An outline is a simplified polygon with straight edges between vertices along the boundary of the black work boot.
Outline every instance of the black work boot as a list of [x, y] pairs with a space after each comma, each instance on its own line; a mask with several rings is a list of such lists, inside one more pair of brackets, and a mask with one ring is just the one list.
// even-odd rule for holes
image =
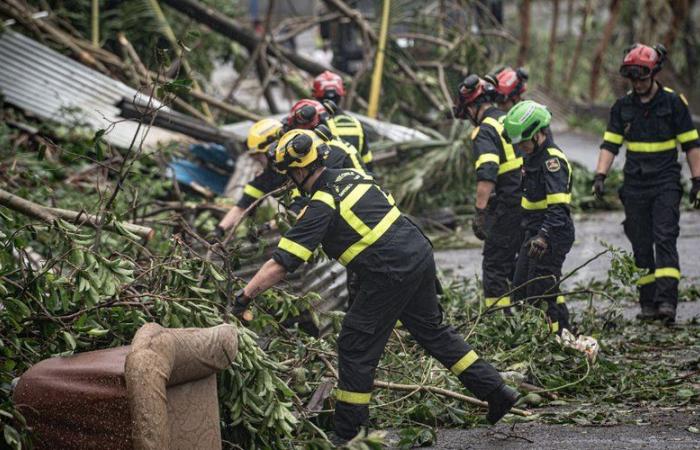
[[641, 307], [641, 312], [636, 315], [637, 319], [641, 321], [651, 321], [656, 319], [658, 315], [658, 310], [654, 305], [644, 304]]
[[506, 414], [510, 411], [511, 407], [515, 404], [519, 397], [519, 393], [515, 390], [504, 384], [486, 397], [489, 407], [486, 419], [491, 424], [495, 424]]
[[676, 306], [670, 303], [662, 303], [658, 308], [658, 313], [657, 317], [666, 324], [671, 324], [675, 323], [676, 311]]

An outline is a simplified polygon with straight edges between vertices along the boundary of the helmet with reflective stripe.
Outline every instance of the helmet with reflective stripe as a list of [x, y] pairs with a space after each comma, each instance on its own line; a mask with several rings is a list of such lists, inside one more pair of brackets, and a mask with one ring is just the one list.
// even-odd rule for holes
[[330, 71], [324, 71], [315, 78], [313, 84], [312, 96], [319, 101], [326, 99], [330, 99], [336, 101], [345, 96], [345, 91], [342, 78], [338, 75]]
[[299, 168], [308, 167], [320, 160], [321, 156], [325, 151], [325, 144], [313, 131], [301, 129], [297, 129], [286, 132], [277, 144], [275, 150], [273, 161], [274, 168], [281, 173], [285, 173], [290, 168]]
[[320, 102], [309, 99], [304, 99], [297, 102], [293, 105], [287, 118], [287, 124], [289, 128], [313, 129], [328, 117], [328, 112]]
[[495, 88], [493, 84], [482, 79], [476, 75], [473, 74], [466, 77], [458, 86], [458, 96], [455, 107], [452, 109], [456, 118], [464, 119], [468, 117], [466, 109], [468, 105], [473, 105], [478, 106], [482, 103], [494, 100], [495, 92]]
[[530, 100], [520, 102], [510, 109], [505, 118], [504, 123], [505, 138], [510, 144], [515, 144], [532, 139], [536, 132], [546, 128], [551, 122], [551, 114], [545, 106]]
[[283, 125], [280, 121], [274, 119], [266, 118], [255, 123], [249, 130], [247, 138], [247, 148], [250, 153], [264, 153], [267, 151], [271, 144], [281, 137]]
[[497, 93], [496, 100], [500, 102], [511, 98], [520, 96], [526, 92], [527, 88], [528, 72], [523, 68], [514, 69], [510, 67], [504, 67], [499, 69], [494, 73], [488, 75], [484, 78], [495, 85], [495, 89]]
[[659, 44], [653, 47], [637, 43], [627, 49], [620, 69], [620, 73], [623, 77], [635, 79], [643, 79], [656, 74], [660, 71], [664, 63], [667, 51], [663, 45]]

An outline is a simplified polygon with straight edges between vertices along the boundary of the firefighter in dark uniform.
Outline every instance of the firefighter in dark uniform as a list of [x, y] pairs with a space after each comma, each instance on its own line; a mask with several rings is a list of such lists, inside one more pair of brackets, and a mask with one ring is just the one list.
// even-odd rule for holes
[[517, 399], [517, 393], [505, 385], [498, 372], [472, 349], [452, 327], [444, 323], [436, 294], [436, 271], [431, 245], [418, 228], [403, 216], [392, 200], [370, 177], [351, 169], [330, 169], [323, 166], [317, 155], [320, 140], [296, 130], [285, 134], [276, 147], [275, 163], [278, 170], [285, 171], [298, 187], [310, 196], [310, 202], [298, 221], [284, 236], [271, 257], [236, 296], [233, 311], [237, 317], [250, 318], [248, 307], [251, 300], [308, 261], [320, 243], [327, 255], [360, 274], [361, 286], [360, 293], [345, 316], [338, 340], [339, 380], [336, 392], [335, 426], [337, 437], [345, 440], [353, 438], [369, 419], [369, 407], [375, 370], [397, 320], [401, 320], [404, 326], [429, 353], [450, 369], [471, 392], [489, 403], [487, 418], [493, 424], [508, 412]]
[[668, 323], [675, 321], [680, 273], [679, 259], [676, 244], [680, 229], [679, 220], [682, 191], [677, 145], [685, 152], [692, 176], [691, 203], [700, 208], [700, 143], [685, 97], [660, 84], [654, 77], [662, 67], [666, 52], [663, 46], [651, 47], [636, 43], [627, 51], [620, 69], [621, 75], [631, 81], [632, 91], [618, 99], [612, 107], [609, 121], [600, 150], [593, 190], [598, 198], [604, 195], [604, 181], [615, 157], [623, 143], [627, 149], [624, 170], [624, 182], [619, 194], [625, 209], [624, 231], [631, 243], [636, 266], [646, 271], [638, 280], [641, 310], [638, 318], [642, 320], [659, 319]]
[[517, 252], [522, 242], [522, 235], [520, 225], [522, 218], [520, 209], [521, 193], [520, 189], [522, 158], [517, 154], [512, 145], [504, 141], [502, 120], [506, 114], [493, 104], [496, 87], [474, 75], [470, 75], [459, 85], [459, 95], [455, 112], [457, 118], [464, 119], [468, 118], [476, 128], [472, 134], [472, 150], [474, 157], [477, 182], [475, 207], [476, 215], [473, 224], [473, 230], [476, 237], [484, 241], [482, 268], [485, 307], [504, 307], [511, 305], [511, 297], [505, 295], [510, 291], [515, 267]]
[[507, 112], [516, 104], [524, 99], [522, 97], [527, 89], [527, 81], [529, 77], [527, 70], [521, 67], [516, 69], [506, 66], [498, 69], [494, 72], [486, 76], [485, 79], [493, 84], [496, 88], [495, 102], [500, 109]]
[[345, 94], [344, 84], [342, 78], [338, 75], [329, 71], [324, 71], [314, 79], [312, 93], [312, 95], [317, 101], [322, 102], [330, 100], [331, 104], [325, 103], [332, 110], [331, 117], [328, 118], [327, 123], [332, 133], [339, 138], [351, 144], [357, 149], [361, 156], [363, 162], [370, 172], [373, 170], [372, 164], [373, 156], [368, 144], [366, 128], [358, 119], [351, 115], [344, 112], [340, 107], [341, 102]]
[[[282, 135], [284, 128], [283, 124], [273, 119], [262, 119], [254, 124], [250, 129], [247, 140], [248, 153], [265, 169], [245, 186], [243, 194], [237, 203], [218, 224], [215, 230], [215, 235], [220, 238], [224, 235], [226, 230], [237, 225], [242, 218], [245, 211], [257, 200], [266, 194], [280, 187], [286, 183], [287, 179], [284, 175], [277, 173], [269, 164], [267, 152], [271, 147]], [[322, 123], [317, 108], [321, 111], [325, 111], [317, 101], [299, 101], [293, 108], [287, 121], [287, 128], [296, 128], [311, 129], [326, 142], [323, 158], [326, 166], [334, 168], [353, 168], [365, 174], [366, 170], [356, 149], [349, 144], [334, 138], [328, 129]], [[296, 214], [302, 209], [306, 202], [296, 188], [292, 193], [292, 202], [288, 209]], [[309, 108], [314, 111], [309, 120], [304, 119], [309, 112]]]
[[514, 280], [515, 286], [524, 286], [515, 293], [516, 301], [526, 298], [536, 302], [546, 299], [551, 331], [559, 334], [564, 329], [569, 327], [569, 314], [564, 298], [560, 293], [559, 282], [564, 261], [573, 244], [575, 236], [574, 225], [570, 214], [572, 169], [565, 154], [554, 143], [548, 129], [552, 116], [545, 106], [532, 101], [523, 101], [514, 106], [508, 113], [504, 122], [505, 133], [509, 141], [524, 153], [521, 206], [523, 211], [523, 226], [525, 238], [519, 251]]

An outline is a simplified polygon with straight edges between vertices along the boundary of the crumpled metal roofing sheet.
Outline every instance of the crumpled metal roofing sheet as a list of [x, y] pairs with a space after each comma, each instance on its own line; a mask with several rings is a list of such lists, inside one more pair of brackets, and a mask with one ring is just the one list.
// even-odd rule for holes
[[[59, 53], [24, 35], [8, 30], [0, 35], [0, 89], [5, 101], [41, 118], [51, 120], [70, 126], [81, 124], [96, 129], [106, 129], [113, 123], [113, 127], [105, 136], [105, 140], [115, 146], [126, 148], [130, 146], [138, 126], [137, 122], [119, 117], [120, 111], [115, 105], [123, 98], [141, 99], [144, 104], [148, 101], [147, 97], [119, 81], [110, 78]], [[153, 148], [160, 142], [186, 139], [183, 135], [152, 126], [143, 144], [146, 148]], [[142, 127], [140, 138], [144, 135], [146, 127]], [[155, 101], [154, 106], [161, 105]]]

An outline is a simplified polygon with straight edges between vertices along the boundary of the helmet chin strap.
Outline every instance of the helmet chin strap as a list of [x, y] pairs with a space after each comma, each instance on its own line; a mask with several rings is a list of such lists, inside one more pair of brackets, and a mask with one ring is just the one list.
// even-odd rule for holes
[[306, 192], [307, 191], [303, 187], [310, 178], [314, 173], [316, 171], [310, 170], [309, 170], [307, 175], [305, 176], [301, 182], [298, 182], [294, 176], [291, 177], [294, 183], [300, 191]]

